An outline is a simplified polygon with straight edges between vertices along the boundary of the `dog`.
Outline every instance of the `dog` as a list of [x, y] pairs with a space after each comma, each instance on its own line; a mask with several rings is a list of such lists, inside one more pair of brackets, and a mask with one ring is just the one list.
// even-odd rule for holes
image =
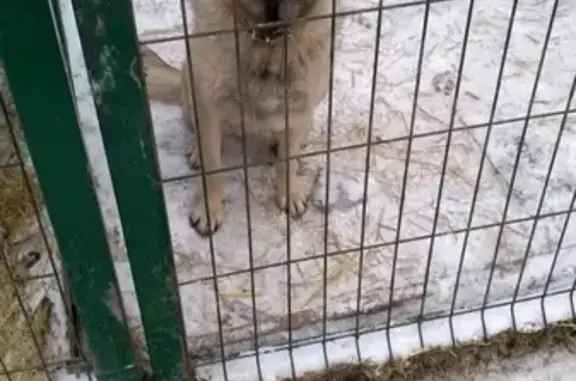
[[[298, 174], [298, 162], [294, 159], [286, 166], [286, 158], [298, 155], [309, 131], [313, 129], [314, 111], [327, 94], [329, 77], [332, 34], [332, 0], [190, 0], [195, 22], [190, 33], [207, 35], [190, 38], [189, 56], [180, 71], [180, 95], [184, 118], [196, 136], [197, 145], [190, 151], [189, 162], [193, 168], [202, 168], [206, 173], [222, 170], [222, 133], [242, 134], [242, 127], [247, 134], [254, 134], [267, 140], [276, 147], [275, 180], [276, 201], [279, 207], [293, 218], [301, 217], [307, 209], [307, 193]], [[206, 188], [199, 192], [190, 215], [190, 223], [201, 236], [213, 235], [224, 221], [225, 186], [222, 172], [206, 175]], [[176, 99], [173, 69], [163, 66], [159, 58], [148, 50], [143, 56], [149, 93], [170, 102]], [[334, 28], [340, 29], [337, 20]]]

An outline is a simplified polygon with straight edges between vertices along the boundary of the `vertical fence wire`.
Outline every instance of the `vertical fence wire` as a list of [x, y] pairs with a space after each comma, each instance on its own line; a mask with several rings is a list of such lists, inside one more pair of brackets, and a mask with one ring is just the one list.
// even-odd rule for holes
[[[179, 0], [180, 11], [183, 27], [186, 58], [186, 64], [183, 70], [187, 70], [188, 78], [188, 84], [182, 83], [182, 86], [189, 85], [191, 91], [188, 95], [192, 101], [192, 107], [196, 137], [196, 147], [200, 164], [201, 176], [201, 190], [206, 196], [208, 193], [206, 173], [204, 165], [204, 158], [200, 124], [199, 122], [197, 94], [195, 88], [195, 81], [191, 43], [186, 6], [185, 0]], [[220, 298], [214, 240], [212, 234], [208, 236], [210, 255], [210, 264], [212, 272], [212, 283], [214, 291], [216, 315], [217, 324], [220, 359], [224, 380], [225, 381], [229, 380], [228, 368], [226, 362], [225, 344], [223, 332], [223, 324], [222, 313], [220, 303]], [[211, 216], [209, 212], [209, 204], [208, 197], [205, 197], [203, 206], [207, 212], [207, 223], [210, 228], [212, 225]], [[182, 107], [190, 107], [187, 101]], [[186, 123], [190, 123], [193, 121], [187, 120]]]
[[323, 260], [322, 287], [323, 287], [322, 302], [322, 339], [324, 362], [327, 368], [329, 364], [326, 342], [327, 337], [328, 301], [328, 238], [330, 217], [329, 219], [331, 166], [333, 107], [334, 79], [335, 46], [336, 30], [336, 22], [337, 0], [331, 0], [331, 10], [330, 19], [331, 23], [330, 30], [330, 43], [329, 66], [327, 115], [326, 144], [326, 155], [325, 192], [324, 196], [325, 200], [323, 240], [323, 247], [324, 251]]
[[363, 272], [365, 248], [366, 220], [368, 192], [370, 169], [373, 129], [378, 74], [383, 11], [383, 0], [379, 0], [377, 15], [377, 24], [375, 34], [375, 39], [374, 54], [372, 70], [372, 80], [370, 94], [370, 105], [368, 125], [364, 174], [361, 219], [361, 225], [358, 268], [358, 274], [356, 298], [356, 308], [354, 333], [356, 340], [356, 347], [358, 360], [362, 361], [361, 351], [359, 346], [360, 320], [362, 300], [362, 290]]
[[453, 318], [456, 307], [457, 299], [460, 286], [460, 281], [473, 221], [484, 167], [488, 153], [488, 148], [497, 107], [506, 61], [518, 4], [518, 0], [514, 0], [510, 15], [498, 74], [487, 128], [483, 142], [483, 146], [471, 201], [459, 260], [450, 310], [450, 314], [449, 325], [452, 338], [454, 338], [454, 327]]
[[[504, 230], [504, 223], [507, 219], [516, 177], [524, 143], [531, 117], [533, 104], [535, 100], [541, 73], [546, 55], [548, 46], [552, 32], [559, 1], [555, 0], [546, 33], [532, 90], [524, 123], [518, 144], [510, 182], [506, 197], [504, 208], [502, 215], [502, 224], [500, 224], [490, 271], [488, 280], [482, 304], [483, 309], [481, 315], [484, 336], [485, 340], [488, 336], [487, 331], [487, 326], [485, 316], [485, 308], [488, 303], [489, 298], [499, 252]], [[512, 321], [513, 329], [517, 330], [516, 319], [512, 312]]]
[[254, 347], [256, 348], [255, 357], [259, 381], [263, 381], [260, 358], [260, 354], [258, 348], [260, 347], [258, 319], [258, 314], [256, 300], [255, 271], [252, 228], [252, 224], [250, 200], [249, 178], [247, 156], [248, 151], [247, 146], [246, 126], [245, 116], [243, 83], [241, 64], [242, 66], [238, 24], [238, 0], [233, 0], [233, 7], [234, 42], [235, 48], [237, 91], [240, 119], [242, 154], [242, 166], [244, 181], [244, 200], [246, 205], [247, 237], [248, 243], [250, 278], [250, 287], [252, 310], [252, 318]]
[[[69, 56], [68, 43], [66, 39], [66, 35], [64, 29], [64, 25], [60, 5], [60, 0], [50, 0], [51, 10], [52, 16], [56, 27], [56, 31], [61, 49], [63, 60], [64, 62], [69, 63]], [[70, 71], [70, 67], [66, 63], [65, 68], [67, 72], [69, 81], [69, 86], [73, 89], [72, 78]]]
[[[287, 271], [286, 277], [287, 289], [287, 310], [288, 348], [292, 378], [296, 378], [296, 373], [293, 352], [293, 327], [292, 304], [292, 273], [291, 218], [291, 181], [290, 170], [292, 163], [290, 162], [291, 158], [291, 149], [290, 134], [292, 133], [290, 125], [290, 115], [288, 96], [289, 81], [288, 68], [288, 37], [285, 32], [282, 36], [283, 50], [282, 54], [283, 64], [282, 68], [283, 72], [283, 83], [284, 120], [284, 147], [281, 147], [281, 138], [278, 147], [278, 152], [284, 151], [284, 157], [279, 156], [277, 161], [284, 160], [286, 178], [284, 179], [285, 183], [286, 199], [286, 239]], [[277, 172], [276, 176], [282, 174]]]
[[[571, 214], [570, 213], [566, 215], [559, 239], [557, 244], [553, 259], [540, 301], [541, 311], [543, 319], [544, 325], [547, 328], [549, 325], [545, 307], [545, 299], [548, 294], [549, 286], [552, 280], [553, 274], [556, 268], [557, 260], [559, 256], [562, 249], [562, 245], [564, 238], [566, 234], [567, 228], [570, 221]], [[571, 305], [573, 318], [576, 318], [574, 311], [574, 302], [572, 298], [574, 290], [570, 290], [569, 297]], [[574, 208], [576, 199], [576, 189], [573, 193], [570, 203], [570, 207], [571, 211]]]
[[425, 313], [425, 304], [427, 296], [429, 278], [430, 274], [431, 262], [433, 257], [434, 247], [440, 213], [446, 173], [449, 158], [453, 132], [457, 110], [462, 78], [462, 74], [464, 69], [469, 38], [470, 29], [474, 10], [474, 0], [470, 0], [466, 22], [457, 76], [456, 80], [454, 98], [451, 111], [449, 126], [446, 138], [446, 143], [444, 149], [444, 155], [442, 163], [441, 171], [436, 200], [436, 206], [434, 214], [433, 222], [428, 253], [427, 256], [426, 264], [418, 322], [418, 333], [421, 347], [424, 348], [424, 342], [422, 329], [423, 317]]
[[[572, 313], [572, 317], [576, 319], [576, 308], [574, 299], [574, 295], [576, 290], [576, 276], [572, 286], [572, 290], [570, 292], [570, 296], [569, 296], [571, 307]], [[570, 213], [567, 217], [566, 221], [565, 226], [567, 226], [569, 222], [569, 218], [571, 217]], [[573, 204], [576, 196], [576, 190], [575, 192], [572, 201]]]
[[0, 367], [2, 370], [3, 375], [6, 377], [7, 381], [13, 381], [11, 373], [7, 367], [5, 360], [4, 361], [3, 356], [0, 356]]
[[427, 0], [425, 4], [420, 41], [414, 88], [414, 95], [411, 113], [411, 117], [406, 152], [405, 160], [399, 205], [393, 253], [388, 302], [388, 311], [386, 321], [386, 336], [389, 355], [391, 359], [394, 357], [390, 334], [392, 317], [392, 307], [394, 299], [394, 293], [396, 273], [396, 268], [399, 254], [399, 250], [406, 197], [408, 179], [414, 132], [416, 123], [417, 112], [424, 56], [426, 45], [426, 39], [429, 21], [430, 9], [432, 1]]
[[[566, 110], [560, 124], [553, 150], [537, 206], [535, 215], [541, 215], [548, 189], [549, 184], [556, 161], [557, 154], [562, 140], [567, 120], [567, 110], [569, 110], [573, 98], [574, 90], [574, 80], [567, 98]], [[535, 218], [531, 222], [531, 227], [526, 248], [523, 257], [512, 300], [510, 304], [510, 311], [512, 318], [514, 328], [516, 328], [516, 319], [514, 309], [518, 299], [522, 283], [523, 277], [529, 257], [537, 227], [540, 220]], [[547, 281], [543, 290], [543, 296], [546, 292], [551, 279], [555, 264], [559, 251], [554, 255], [552, 266], [548, 274]], [[545, 324], [547, 326], [545, 314], [543, 316]]]
[[[559, 235], [555, 251], [548, 275], [544, 287], [540, 303], [541, 311], [545, 327], [548, 327], [548, 321], [545, 306], [545, 301], [557, 264], [558, 257], [559, 257], [570, 220], [571, 214], [570, 212], [565, 216], [563, 226]], [[561, 135], [564, 130], [568, 117], [570, 108], [576, 89], [576, 75], [573, 80], [566, 107], [561, 123], [559, 134], [559, 140]], [[576, 188], [572, 195], [568, 210], [573, 210], [576, 202]], [[572, 292], [569, 296], [571, 305], [573, 318], [576, 318], [574, 311], [574, 302], [572, 298]], [[556, 153], [556, 146], [555, 151]]]

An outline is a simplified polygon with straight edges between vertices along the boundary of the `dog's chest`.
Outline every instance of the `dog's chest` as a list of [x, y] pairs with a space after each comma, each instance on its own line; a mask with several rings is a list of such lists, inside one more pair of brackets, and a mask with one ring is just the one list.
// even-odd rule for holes
[[268, 121], [272, 119], [284, 118], [285, 113], [296, 114], [305, 112], [308, 106], [308, 97], [306, 71], [306, 63], [293, 55], [284, 60], [284, 52], [279, 46], [263, 47], [256, 46], [244, 52], [243, 63], [241, 67], [242, 92], [240, 101], [252, 118], [261, 121]]
[[305, 86], [287, 82], [285, 86], [281, 81], [269, 80], [260, 80], [256, 79], [246, 82], [242, 102], [250, 113], [252, 118], [261, 121], [266, 121], [272, 119], [276, 119], [284, 116], [286, 112], [293, 114], [299, 114], [305, 112], [307, 107], [307, 95]]

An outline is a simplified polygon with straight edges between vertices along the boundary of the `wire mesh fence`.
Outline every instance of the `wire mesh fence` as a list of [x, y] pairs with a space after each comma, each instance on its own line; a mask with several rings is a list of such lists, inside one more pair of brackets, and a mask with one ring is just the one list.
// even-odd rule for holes
[[85, 357], [76, 352], [71, 342], [77, 344], [81, 341], [69, 328], [73, 312], [59, 260], [55, 255], [56, 247], [50, 224], [43, 208], [43, 202], [38, 186], [36, 174], [31, 164], [17, 112], [7, 85], [4, 68], [0, 66], [0, 248], [2, 263], [0, 267], [2, 305], [0, 335], [0, 378], [8, 380], [51, 380], [51, 374], [63, 366], [90, 366]]
[[[544, 325], [574, 317], [575, 260], [572, 234], [576, 183], [574, 175], [576, 53], [573, 48], [575, 1], [337, 1], [332, 0], [263, 2], [243, 0], [158, 2], [149, 0], [119, 2], [113, 7], [94, 1], [72, 1], [63, 16], [65, 49], [70, 58], [68, 93], [72, 94], [106, 234], [110, 263], [104, 266], [114, 287], [106, 286], [106, 305], [123, 325], [117, 331], [125, 356], [104, 366], [106, 344], [92, 342], [101, 316], [89, 309], [90, 302], [67, 298], [64, 283], [57, 278], [45, 289], [61, 297], [67, 329], [79, 333], [75, 305], [81, 310], [94, 360], [80, 355], [87, 348], [83, 332], [71, 340], [67, 361], [96, 366], [102, 379], [112, 379], [122, 363], [132, 370], [143, 367], [159, 380], [177, 379], [195, 368], [201, 377], [234, 378], [234, 361], [253, 360], [253, 377], [270, 378], [270, 353], [287, 352], [281, 375], [294, 378], [300, 372], [298, 350], [319, 343], [323, 367], [349, 355], [337, 340], [350, 338], [357, 361], [378, 349], [386, 357], [398, 356], [407, 340], [422, 349], [432, 343], [454, 345], [464, 338], [486, 339], [501, 329], [523, 330], [529, 324]], [[2, 171], [24, 171], [26, 160], [1, 159]], [[384, 343], [368, 350], [362, 338], [379, 331]], [[60, 271], [47, 248], [51, 269], [39, 278], [53, 279]], [[68, 275], [89, 268], [79, 263], [68, 268]], [[444, 321], [442, 340], [430, 331]], [[55, 205], [48, 208], [53, 221], [59, 213]], [[291, 144], [290, 133], [307, 135]], [[72, 295], [81, 280], [79, 276], [72, 280]], [[50, 363], [41, 359], [34, 369]], [[92, 265], [103, 259], [93, 255]], [[286, 15], [295, 12], [298, 22]]]

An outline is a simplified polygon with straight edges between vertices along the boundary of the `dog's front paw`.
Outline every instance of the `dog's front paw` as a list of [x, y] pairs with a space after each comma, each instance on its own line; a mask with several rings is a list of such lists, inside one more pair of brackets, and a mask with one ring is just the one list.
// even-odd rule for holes
[[284, 182], [279, 182], [276, 192], [276, 200], [279, 208], [287, 213], [291, 218], [299, 218], [306, 212], [308, 204], [308, 196], [303, 187], [298, 180], [291, 182], [290, 197], [288, 197], [286, 192], [287, 190]]
[[225, 211], [224, 202], [223, 198], [219, 195], [210, 197], [208, 205], [209, 214], [206, 211], [206, 207], [204, 197], [198, 197], [194, 204], [194, 208], [190, 214], [189, 221], [190, 219], [190, 224], [197, 232], [201, 236], [206, 237], [211, 235], [216, 232], [223, 223]]

